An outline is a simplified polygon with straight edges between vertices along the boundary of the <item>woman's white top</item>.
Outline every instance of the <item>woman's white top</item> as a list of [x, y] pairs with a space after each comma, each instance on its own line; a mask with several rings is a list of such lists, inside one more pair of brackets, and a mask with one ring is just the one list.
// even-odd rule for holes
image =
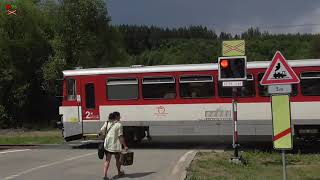
[[[104, 134], [106, 131], [106, 127], [109, 131], [105, 137], [104, 146], [105, 150], [109, 151], [110, 152], [121, 152], [122, 148], [119, 137], [123, 135], [123, 129], [122, 124], [118, 121], [108, 121], [110, 122], [105, 122], [100, 131]], [[105, 126], [107, 126], [108, 123], [108, 127]]]

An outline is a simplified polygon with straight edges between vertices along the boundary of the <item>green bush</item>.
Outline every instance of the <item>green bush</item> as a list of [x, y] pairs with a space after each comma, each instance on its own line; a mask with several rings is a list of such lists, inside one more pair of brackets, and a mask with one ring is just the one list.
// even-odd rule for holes
[[0, 105], [0, 128], [7, 128], [9, 124], [9, 117], [6, 111], [4, 106]]

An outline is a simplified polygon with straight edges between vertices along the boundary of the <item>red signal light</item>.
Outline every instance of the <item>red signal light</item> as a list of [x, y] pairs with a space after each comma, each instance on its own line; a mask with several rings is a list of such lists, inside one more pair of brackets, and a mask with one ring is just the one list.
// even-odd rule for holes
[[226, 59], [224, 59], [220, 61], [220, 66], [223, 68], [227, 68], [229, 65], [229, 61]]
[[6, 10], [9, 10], [13, 7], [9, 4], [6, 4], [5, 6]]

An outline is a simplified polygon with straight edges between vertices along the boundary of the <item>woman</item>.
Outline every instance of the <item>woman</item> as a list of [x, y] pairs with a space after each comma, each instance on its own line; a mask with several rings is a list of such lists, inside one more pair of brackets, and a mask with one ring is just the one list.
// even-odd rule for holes
[[109, 121], [105, 123], [101, 129], [101, 133], [107, 132], [104, 145], [105, 150], [106, 160], [104, 164], [104, 180], [108, 180], [109, 179], [107, 175], [112, 155], [115, 155], [117, 168], [119, 177], [124, 175], [124, 171], [121, 171], [120, 155], [122, 148], [122, 144], [124, 147], [125, 151], [128, 151], [128, 148], [124, 140], [123, 133], [123, 128], [120, 122], [120, 113], [118, 112], [114, 112], [109, 114]]

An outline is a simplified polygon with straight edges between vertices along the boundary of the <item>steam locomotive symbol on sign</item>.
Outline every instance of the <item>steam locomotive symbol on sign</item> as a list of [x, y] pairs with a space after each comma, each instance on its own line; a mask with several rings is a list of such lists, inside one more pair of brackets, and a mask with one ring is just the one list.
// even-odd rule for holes
[[275, 72], [273, 75], [273, 76], [275, 79], [279, 79], [283, 78], [287, 76], [286, 71], [279, 72], [279, 70], [281, 67], [281, 63], [278, 63], [276, 67]]

